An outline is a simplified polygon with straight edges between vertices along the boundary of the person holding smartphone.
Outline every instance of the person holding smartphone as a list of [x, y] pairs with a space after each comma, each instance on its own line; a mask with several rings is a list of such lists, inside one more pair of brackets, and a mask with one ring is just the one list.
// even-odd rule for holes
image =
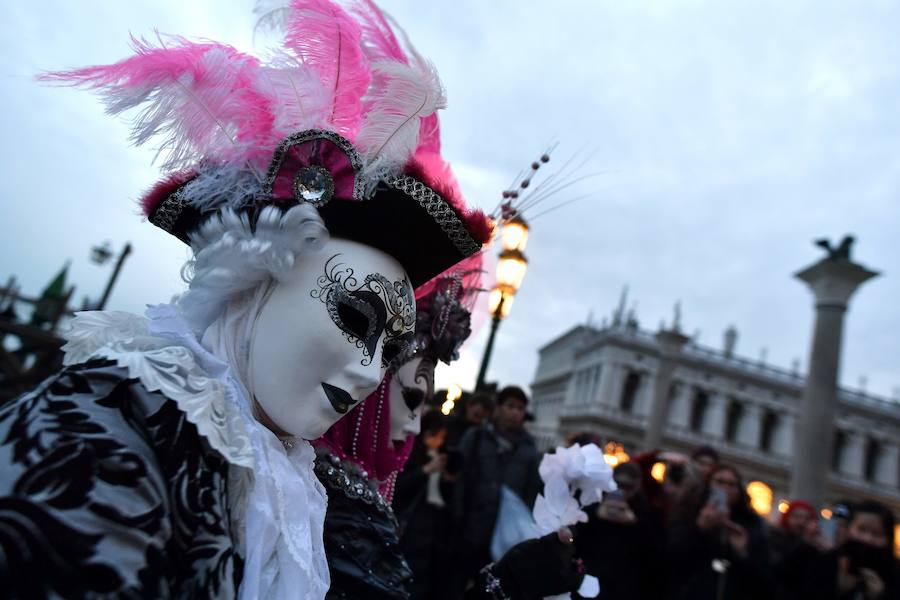
[[771, 562], [763, 522], [752, 508], [739, 472], [731, 466], [718, 466], [712, 471], [705, 491], [698, 505], [682, 505], [675, 508], [670, 526], [667, 547], [671, 599], [699, 600], [747, 600], [770, 597], [773, 589]]
[[656, 600], [662, 597], [664, 583], [659, 575], [663, 570], [661, 548], [664, 537], [662, 522], [658, 514], [649, 504], [641, 488], [641, 469], [636, 463], [626, 462], [615, 467], [614, 477], [619, 490], [605, 493], [600, 503], [587, 507], [588, 521], [574, 526], [577, 554], [583, 559], [586, 571], [599, 579], [602, 600]]
[[893, 555], [893, 549], [895, 518], [889, 508], [875, 501], [868, 500], [850, 507], [850, 516], [847, 531], [847, 540], [809, 565], [805, 575], [805, 585], [801, 600], [892, 600], [900, 597], [900, 574], [897, 561]]

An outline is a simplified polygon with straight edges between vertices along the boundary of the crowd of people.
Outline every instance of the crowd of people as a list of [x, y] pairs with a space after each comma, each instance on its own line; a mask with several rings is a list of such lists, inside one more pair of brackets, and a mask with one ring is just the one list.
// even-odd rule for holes
[[[900, 598], [900, 570], [893, 554], [894, 516], [889, 508], [873, 500], [833, 505], [831, 519], [820, 518], [819, 509], [803, 499], [792, 500], [773, 521], [755, 512], [739, 469], [722, 462], [715, 449], [701, 446], [689, 456], [652, 450], [614, 467], [617, 492], [607, 493], [601, 502], [586, 509], [589, 520], [574, 527], [576, 552], [588, 573], [600, 579], [600, 599], [733, 600], [751, 599], [806, 600]], [[426, 413], [411, 457], [397, 481], [394, 508], [400, 523], [402, 549], [413, 572], [413, 599], [456, 599], [481, 566], [492, 560], [491, 543], [505, 494], [512, 493], [529, 507], [542, 488], [538, 470], [541, 454], [526, 427], [528, 397], [520, 387], [501, 388], [495, 398], [477, 393], [456, 414], [446, 417], [436, 410]], [[589, 433], [570, 436], [568, 444], [601, 443]], [[659, 462], [666, 466], [664, 477], [651, 471]]]

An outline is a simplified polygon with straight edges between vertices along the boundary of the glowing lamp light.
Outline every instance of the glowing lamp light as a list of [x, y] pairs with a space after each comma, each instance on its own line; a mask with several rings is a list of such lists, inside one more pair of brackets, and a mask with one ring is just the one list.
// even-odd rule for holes
[[768, 515], [772, 512], [773, 498], [772, 489], [764, 483], [759, 481], [752, 481], [747, 486], [747, 493], [750, 498], [752, 506], [757, 513], [764, 516]]
[[655, 462], [651, 468], [651, 475], [653, 479], [660, 483], [664, 482], [666, 471], [666, 464], [663, 462]]
[[448, 388], [446, 395], [446, 399], [442, 404], [440, 409], [443, 415], [447, 416], [452, 412], [455, 406], [455, 402], [462, 396], [462, 388], [456, 384], [451, 384]]
[[[514, 295], [504, 288], [496, 287], [490, 293], [488, 299], [488, 306], [490, 315], [496, 315], [499, 307], [501, 319], [506, 318], [510, 312], [514, 297]], [[501, 305], [502, 298], [502, 307]]]
[[501, 239], [502, 247], [506, 250], [524, 251], [527, 241], [529, 229], [526, 223], [521, 217], [517, 215], [504, 222], [501, 232]]
[[823, 508], [820, 513], [822, 517], [823, 518], [827, 520], [831, 519], [833, 515], [833, 513], [830, 509], [826, 508]]
[[790, 507], [790, 503], [785, 500], [781, 500], [778, 504], [778, 509], [779, 513], [784, 514], [786, 514]]
[[622, 444], [615, 442], [608, 442], [604, 447], [604, 460], [609, 466], [613, 468], [630, 460], [630, 456], [626, 453]]
[[462, 396], [463, 392], [462, 388], [457, 384], [451, 384], [448, 388], [446, 395], [447, 399], [454, 402], [458, 400]]
[[497, 266], [497, 282], [499, 286], [504, 286], [508, 288], [514, 293], [519, 289], [524, 278], [527, 268], [527, 260], [520, 250], [505, 250], [500, 254]]

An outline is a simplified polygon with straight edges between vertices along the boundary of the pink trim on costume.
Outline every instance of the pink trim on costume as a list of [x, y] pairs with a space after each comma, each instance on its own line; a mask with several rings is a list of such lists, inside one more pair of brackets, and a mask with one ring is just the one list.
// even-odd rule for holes
[[299, 170], [303, 167], [315, 164], [325, 167], [331, 175], [334, 183], [334, 198], [338, 200], [352, 200], [353, 196], [356, 173], [348, 156], [337, 145], [326, 139], [320, 138], [290, 147], [273, 183], [272, 196], [274, 200], [290, 200], [294, 199], [293, 184], [294, 178]]
[[390, 374], [386, 374], [380, 386], [362, 402], [336, 423], [321, 437], [312, 444], [317, 447], [325, 447], [342, 460], [348, 460], [357, 464], [367, 472], [370, 479], [380, 482], [385, 482], [389, 476], [403, 468], [412, 450], [414, 436], [408, 436], [407, 440], [398, 448], [390, 438]]
[[144, 194], [140, 200], [142, 214], [146, 217], [150, 216], [159, 204], [185, 183], [191, 179], [196, 175], [195, 171], [188, 170], [177, 172], [158, 182], [148, 191]]

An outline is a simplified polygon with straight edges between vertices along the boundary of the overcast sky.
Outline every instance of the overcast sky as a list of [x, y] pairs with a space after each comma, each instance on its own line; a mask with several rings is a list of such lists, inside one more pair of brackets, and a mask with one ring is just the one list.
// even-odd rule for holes
[[[449, 107], [443, 115], [444, 148], [471, 203], [493, 209], [503, 188], [554, 139], [561, 142], [550, 168], [580, 149], [594, 154], [583, 171], [601, 175], [558, 196], [557, 201], [589, 193], [586, 199], [534, 220], [528, 249], [529, 269], [510, 316], [501, 326], [489, 377], [504, 383], [531, 383], [539, 347], [593, 314], [596, 322], [612, 310], [624, 285], [628, 285], [643, 327], [655, 329], [681, 299], [684, 329], [700, 332], [700, 343], [718, 347], [728, 324], [739, 328], [738, 353], [756, 359], [766, 347], [769, 362], [787, 367], [798, 357], [805, 370], [813, 316], [811, 295], [791, 274], [820, 258], [812, 238], [857, 235], [856, 260], [884, 274], [861, 288], [848, 313], [841, 379], [853, 387], [865, 375], [869, 391], [890, 396], [900, 384], [900, 247], [900, 4], [888, 1], [570, 1], [456, 0], [449, 2], [386, 0], [381, 5], [402, 23], [421, 52], [436, 64], [448, 90]], [[113, 62], [128, 55], [128, 33], [151, 34], [153, 30], [216, 39], [251, 51], [252, 0], [137, 0], [118, 2], [46, 0], [40, 3], [9, 3], [0, 22], [0, 78], [3, 199], [0, 208], [0, 280], [15, 274], [26, 293], [37, 293], [69, 258], [77, 296], [99, 297], [110, 268], [89, 263], [89, 247], [108, 239], [118, 249], [128, 240], [135, 246], [108, 308], [141, 312], [146, 302], [166, 301], [183, 288], [178, 273], [187, 249], [138, 217], [135, 199], [157, 179], [152, 150], [127, 147], [127, 127], [105, 116], [96, 98], [86, 92], [38, 86], [31, 78], [39, 71]], [[455, 368], [440, 379], [472, 385], [487, 333], [484, 326]]]

